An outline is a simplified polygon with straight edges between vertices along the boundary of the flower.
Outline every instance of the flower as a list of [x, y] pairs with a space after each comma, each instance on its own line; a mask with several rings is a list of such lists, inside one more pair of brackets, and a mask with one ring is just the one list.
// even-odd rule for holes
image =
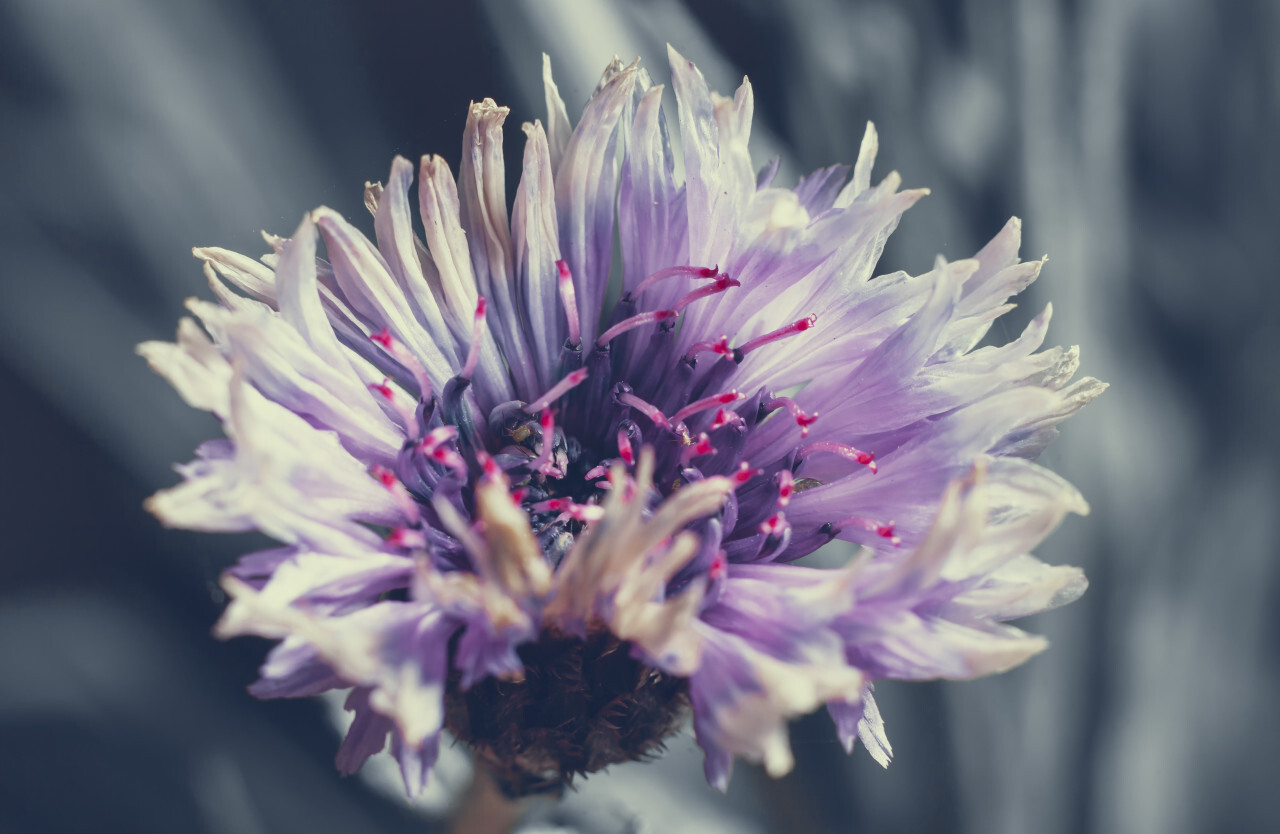
[[[203, 444], [178, 485], [152, 496], [148, 508], [168, 525], [206, 531], [264, 531], [282, 546], [247, 555], [221, 579], [230, 603], [215, 633], [278, 639], [250, 690], [258, 698], [301, 697], [346, 687], [354, 720], [336, 758], [346, 774], [389, 743], [411, 794], [425, 786], [444, 728], [471, 747], [511, 795], [555, 789], [577, 775], [655, 753], [690, 712], [712, 786], [725, 788], [734, 755], [761, 762], [775, 776], [791, 768], [786, 719], [827, 705], [847, 749], [859, 737], [882, 764], [891, 754], [871, 685], [878, 679], [964, 678], [1006, 670], [1046, 645], [1004, 622], [1076, 599], [1086, 584], [1077, 568], [1046, 566], [1028, 554], [1066, 514], [1087, 508], [1067, 482], [1031, 462], [1064, 420], [1105, 387], [1090, 378], [1072, 384], [1078, 351], [1040, 348], [1050, 318], [1048, 308], [1007, 346], [975, 347], [1043, 262], [1018, 262], [1020, 224], [1014, 219], [973, 259], [936, 265], [928, 274], [871, 276], [888, 234], [924, 190], [900, 191], [897, 173], [870, 184], [878, 137], [869, 125], [854, 168], [823, 168], [789, 189], [772, 185], [777, 163], [754, 175], [747, 149], [753, 93], [746, 80], [730, 100], [710, 92], [696, 67], [671, 50], [686, 175], [678, 182], [657, 87], [639, 67], [612, 63], [574, 128], [545, 65], [549, 124], [526, 124], [522, 176], [508, 217], [501, 130], [508, 111], [489, 100], [470, 106], [458, 180], [439, 156], [423, 157], [416, 181], [422, 238], [411, 219], [412, 164], [395, 158], [386, 184], [366, 187], [376, 243], [328, 208], [313, 211], [260, 262], [217, 248], [196, 249], [219, 304], [190, 300], [175, 343], [146, 342], [139, 350], [191, 405], [217, 415], [228, 437]], [[861, 544], [863, 556], [841, 570], [794, 564], [835, 538]]]

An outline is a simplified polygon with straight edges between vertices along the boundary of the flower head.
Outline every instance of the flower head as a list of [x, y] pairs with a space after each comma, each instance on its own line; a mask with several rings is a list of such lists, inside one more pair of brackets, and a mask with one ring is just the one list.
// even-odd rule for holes
[[[191, 405], [214, 412], [226, 428], [148, 505], [166, 524], [204, 531], [263, 530], [281, 546], [245, 556], [221, 581], [231, 600], [216, 633], [278, 639], [250, 692], [260, 697], [298, 697], [346, 687], [354, 722], [336, 757], [348, 773], [389, 742], [411, 793], [423, 787], [445, 728], [471, 747], [513, 795], [554, 788], [580, 773], [653, 754], [690, 711], [711, 784], [724, 788], [734, 755], [761, 762], [775, 776], [791, 767], [785, 721], [826, 704], [847, 747], [859, 737], [881, 763], [891, 752], [871, 690], [875, 679], [963, 678], [1008, 669], [1045, 647], [1044, 641], [1003, 623], [1075, 599], [1086, 584], [1078, 569], [1046, 566], [1027, 554], [1067, 513], [1087, 510], [1074, 488], [1031, 461], [1064, 420], [1103, 388], [1091, 378], [1073, 384], [1076, 350], [1040, 349], [1049, 309], [1007, 346], [975, 347], [1042, 264], [1018, 262], [1020, 227], [1014, 219], [972, 260], [938, 264], [929, 274], [871, 276], [887, 236], [923, 191], [899, 191], [897, 173], [870, 184], [877, 137], [869, 125], [855, 167], [821, 169], [790, 189], [773, 186], [773, 167], [753, 174], [747, 146], [754, 100], [745, 80], [732, 99], [711, 93], [693, 64], [671, 51], [686, 175], [677, 182], [660, 95], [641, 68], [613, 63], [573, 129], [547, 69], [548, 126], [527, 123], [521, 180], [508, 213], [501, 134], [507, 111], [488, 100], [470, 107], [458, 179], [440, 157], [424, 157], [417, 173], [418, 227], [409, 201], [414, 166], [395, 158], [386, 184], [367, 186], [374, 241], [329, 209], [316, 209], [260, 263], [221, 249], [197, 249], [219, 304], [192, 300], [175, 343], [146, 343], [139, 350]], [[863, 546], [863, 556], [838, 571], [793, 564], [837, 537]]]

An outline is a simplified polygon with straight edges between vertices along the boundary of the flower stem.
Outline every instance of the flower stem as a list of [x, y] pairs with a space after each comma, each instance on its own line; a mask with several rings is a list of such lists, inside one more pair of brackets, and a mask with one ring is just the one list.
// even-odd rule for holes
[[511, 800], [504, 796], [485, 767], [477, 762], [473, 781], [462, 798], [448, 830], [453, 834], [508, 834], [513, 831], [523, 815], [526, 802]]

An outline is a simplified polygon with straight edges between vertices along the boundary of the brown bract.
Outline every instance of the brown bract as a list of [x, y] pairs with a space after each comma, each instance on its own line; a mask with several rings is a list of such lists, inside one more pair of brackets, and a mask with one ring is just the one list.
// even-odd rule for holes
[[453, 673], [447, 686], [445, 724], [455, 737], [467, 744], [507, 796], [518, 797], [541, 793], [559, 794], [577, 776], [593, 773], [613, 764], [649, 758], [663, 750], [663, 742], [682, 726], [689, 706], [687, 680], [662, 673], [630, 657], [630, 644], [617, 640], [606, 627], [598, 623], [589, 629], [586, 640], [551, 629], [544, 631], [539, 640], [518, 648], [525, 674], [519, 681], [487, 678], [464, 692], [459, 688], [459, 673]]

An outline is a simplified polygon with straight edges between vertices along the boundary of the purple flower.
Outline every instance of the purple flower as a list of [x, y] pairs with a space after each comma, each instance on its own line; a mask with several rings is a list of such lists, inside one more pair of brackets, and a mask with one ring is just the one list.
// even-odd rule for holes
[[[877, 137], [869, 125], [855, 166], [821, 169], [790, 189], [772, 185], [776, 165], [753, 174], [747, 145], [754, 99], [746, 81], [730, 100], [711, 93], [693, 64], [671, 51], [686, 176], [678, 182], [660, 97], [644, 70], [613, 63], [573, 129], [547, 68], [548, 125], [526, 124], [522, 178], [508, 213], [501, 132], [508, 111], [487, 100], [470, 108], [458, 180], [440, 157], [423, 157], [418, 175], [419, 229], [410, 210], [411, 162], [395, 158], [386, 184], [366, 188], [376, 244], [328, 208], [314, 211], [260, 263], [221, 249], [197, 249], [219, 304], [192, 300], [175, 343], [145, 343], [139, 350], [191, 405], [214, 412], [226, 429], [148, 507], [168, 525], [208, 531], [262, 530], [282, 546], [245, 556], [221, 581], [231, 601], [216, 633], [279, 639], [249, 691], [260, 697], [303, 697], [342, 687], [355, 717], [336, 762], [348, 774], [389, 742], [411, 794], [424, 787], [444, 728], [466, 743], [512, 795], [557, 788], [576, 775], [653, 754], [690, 712], [712, 785], [724, 789], [735, 754], [782, 775], [792, 766], [785, 721], [826, 704], [847, 748], [859, 737], [881, 763], [891, 754], [871, 688], [875, 679], [965, 678], [1011, 668], [1046, 645], [1004, 622], [1074, 600], [1086, 586], [1078, 569], [1046, 566], [1028, 554], [1067, 513], [1087, 511], [1073, 487], [1031, 461], [1065, 419], [1105, 387], [1090, 378], [1073, 383], [1076, 349], [1039, 350], [1050, 318], [1048, 308], [1010, 345], [975, 347], [1043, 263], [1018, 261], [1020, 224], [1014, 219], [972, 260], [942, 262], [924, 276], [870, 274], [900, 215], [926, 192], [898, 190], [898, 174], [870, 184]], [[836, 537], [862, 546], [862, 556], [838, 571], [793, 564]]]

